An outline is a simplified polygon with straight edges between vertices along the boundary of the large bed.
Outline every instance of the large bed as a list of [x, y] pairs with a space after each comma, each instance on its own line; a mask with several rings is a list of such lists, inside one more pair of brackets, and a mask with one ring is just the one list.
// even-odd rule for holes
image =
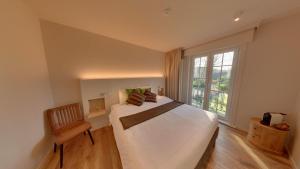
[[217, 116], [213, 113], [199, 109], [189, 105], [183, 104], [169, 111], [127, 129], [124, 129], [120, 120], [121, 117], [132, 115], [156, 107], [172, 102], [173, 100], [163, 96], [157, 96], [157, 103], [145, 102], [142, 106], [138, 106], [127, 104], [116, 104], [111, 107], [111, 112], [109, 118], [112, 125], [117, 145], [120, 155], [123, 169], [193, 169], [203, 167], [203, 161], [207, 160], [207, 157], [214, 144], [217, 135], [218, 125]]

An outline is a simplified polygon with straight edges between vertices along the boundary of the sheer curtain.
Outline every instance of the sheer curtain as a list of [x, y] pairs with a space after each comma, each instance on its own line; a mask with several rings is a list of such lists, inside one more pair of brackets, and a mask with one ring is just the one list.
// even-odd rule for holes
[[183, 51], [182, 48], [177, 48], [179, 49], [175, 49], [166, 53], [165, 58], [165, 76], [166, 80], [165, 87], [166, 88], [165, 93], [169, 98], [176, 100], [180, 100], [180, 90], [181, 79], [180, 75], [181, 71], [181, 60], [183, 55]]

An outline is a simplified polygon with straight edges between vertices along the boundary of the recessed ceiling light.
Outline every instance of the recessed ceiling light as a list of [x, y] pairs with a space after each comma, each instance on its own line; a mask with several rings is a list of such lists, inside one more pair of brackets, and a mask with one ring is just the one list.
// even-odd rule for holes
[[237, 22], [241, 20], [241, 17], [244, 13], [244, 11], [240, 11], [236, 13], [233, 17], [234, 22]]
[[236, 22], [238, 22], [240, 19], [240, 17], [237, 17], [233, 20]]

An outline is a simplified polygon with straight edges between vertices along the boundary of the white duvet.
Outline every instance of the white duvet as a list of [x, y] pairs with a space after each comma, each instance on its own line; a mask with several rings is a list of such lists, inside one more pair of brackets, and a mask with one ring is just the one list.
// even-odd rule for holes
[[171, 99], [161, 96], [157, 96], [158, 102], [154, 103], [145, 102], [142, 106], [138, 106], [122, 104], [113, 105], [110, 117], [110, 121], [113, 127], [114, 133], [119, 151], [123, 167], [123, 169], [194, 169], [200, 159], [205, 151], [217, 127], [217, 116], [213, 113], [196, 108], [185, 104], [156, 117], [139, 124], [128, 129], [124, 130], [119, 119], [120, 117], [130, 115], [167, 103], [172, 101]]

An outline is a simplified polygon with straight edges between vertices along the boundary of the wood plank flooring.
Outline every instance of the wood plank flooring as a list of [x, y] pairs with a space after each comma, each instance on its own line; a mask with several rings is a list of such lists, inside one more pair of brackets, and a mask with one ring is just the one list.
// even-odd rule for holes
[[[257, 149], [246, 141], [246, 133], [239, 131], [223, 125], [220, 125], [220, 130], [214, 151], [208, 163], [207, 169], [292, 169], [287, 156], [277, 156]], [[81, 135], [77, 137], [65, 146], [64, 163], [64, 169], [122, 169], [122, 167], [118, 151], [114, 137], [112, 127], [104, 127], [93, 132], [95, 143], [95, 145], [91, 145], [88, 136]], [[59, 154], [55, 153], [52, 157], [45, 169], [59, 169]]]

